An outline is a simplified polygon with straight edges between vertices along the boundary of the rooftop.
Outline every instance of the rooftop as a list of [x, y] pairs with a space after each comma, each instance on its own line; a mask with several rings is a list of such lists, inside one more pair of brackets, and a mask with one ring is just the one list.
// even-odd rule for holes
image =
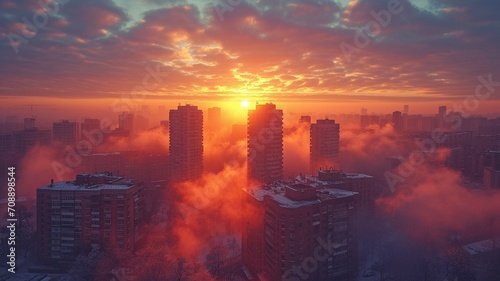
[[462, 246], [463, 250], [467, 252], [468, 254], [473, 255], [490, 252], [496, 249], [500, 249], [500, 238], [495, 239], [485, 240], [469, 244]]
[[[344, 190], [324, 187], [320, 185], [308, 184], [304, 184], [299, 177], [284, 181], [280, 181], [247, 190], [246, 192], [258, 200], [262, 202], [267, 195], [273, 200], [277, 202], [281, 206], [287, 208], [298, 208], [319, 203], [325, 200], [339, 198], [344, 198], [356, 195], [359, 193]], [[315, 194], [314, 198], [309, 198], [305, 200], [295, 200], [290, 198], [287, 194], [286, 190], [291, 189], [295, 191], [305, 191], [312, 188], [315, 189]]]
[[341, 184], [352, 180], [361, 179], [372, 179], [373, 177], [365, 174], [355, 173], [347, 173], [340, 170], [335, 170], [331, 169], [329, 170], [319, 170], [317, 176], [306, 176], [296, 177], [304, 182], [309, 183], [315, 185], [322, 185]]
[[62, 181], [43, 186], [38, 189], [47, 190], [74, 191], [97, 190], [125, 190], [130, 188], [134, 186], [135, 182], [129, 179], [125, 179], [124, 177], [114, 176], [110, 173], [84, 174], [86, 173], [77, 175], [75, 181]]

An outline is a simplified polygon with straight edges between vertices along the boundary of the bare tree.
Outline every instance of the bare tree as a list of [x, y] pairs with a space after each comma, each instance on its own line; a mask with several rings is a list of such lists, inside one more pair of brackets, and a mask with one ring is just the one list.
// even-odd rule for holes
[[374, 271], [379, 272], [380, 276], [379, 279], [380, 281], [385, 280], [384, 277], [388, 268], [389, 251], [389, 247], [387, 245], [383, 247], [379, 253], [378, 258], [372, 266], [371, 269]]
[[159, 227], [152, 227], [149, 231], [145, 242], [140, 249], [129, 261], [131, 272], [140, 281], [144, 280], [153, 281], [210, 281], [214, 280], [210, 275], [203, 265], [195, 260], [188, 260], [176, 255], [176, 252], [168, 247], [167, 241], [169, 240], [168, 235], [165, 230]]
[[87, 255], [79, 255], [75, 260], [72, 266], [69, 271], [69, 275], [72, 277], [72, 281], [91, 281], [95, 280], [94, 275], [100, 259], [101, 255], [100, 248], [96, 247]]
[[[17, 222], [18, 228], [16, 229], [16, 233], [17, 237], [16, 237], [25, 250], [25, 258], [27, 257], [29, 249], [32, 247], [33, 237], [34, 239], [35, 230], [32, 219], [33, 213], [24, 205], [18, 204], [16, 209], [15, 216]], [[8, 213], [4, 216], [7, 218], [11, 218]]]
[[415, 281], [438, 281], [439, 267], [438, 262], [434, 260], [428, 259], [430, 258], [421, 257], [418, 262], [414, 271], [413, 277]]
[[485, 281], [495, 281], [500, 280], [500, 239], [491, 239], [489, 242], [487, 254], [486, 252], [481, 262], [482, 270], [483, 268], [482, 276]]
[[448, 280], [467, 281], [476, 281], [476, 276], [477, 266], [471, 256], [466, 253], [461, 247], [456, 246], [451, 248], [446, 252], [447, 260], [447, 270], [446, 277]]
[[241, 253], [235, 239], [228, 239], [226, 244], [219, 243], [214, 246], [207, 255], [205, 264], [210, 274], [219, 280], [234, 280], [239, 274], [241, 267]]

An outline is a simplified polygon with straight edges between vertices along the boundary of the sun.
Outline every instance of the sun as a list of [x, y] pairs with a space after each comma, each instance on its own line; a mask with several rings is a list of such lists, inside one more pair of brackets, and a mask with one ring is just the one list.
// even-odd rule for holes
[[240, 107], [247, 108], [248, 108], [250, 104], [247, 100], [243, 100], [244, 101], [241, 101], [240, 105], [242, 106]]

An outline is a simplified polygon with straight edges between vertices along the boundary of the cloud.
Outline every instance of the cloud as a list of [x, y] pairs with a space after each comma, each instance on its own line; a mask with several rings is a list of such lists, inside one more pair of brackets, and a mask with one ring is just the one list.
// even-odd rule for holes
[[205, 173], [201, 179], [191, 182], [185, 182], [174, 185], [174, 188], [180, 197], [174, 203], [174, 207], [178, 212], [179, 215], [174, 223], [172, 232], [175, 236], [177, 240], [176, 249], [182, 257], [196, 258], [207, 251], [210, 246], [225, 238], [223, 237], [238, 236], [241, 231], [241, 223], [246, 220], [252, 219], [253, 212], [247, 204], [242, 204], [243, 188], [246, 188], [246, 165], [240, 166], [236, 164], [235, 166], [228, 165], [218, 173]]
[[309, 126], [304, 123], [289, 128], [285, 128], [283, 141], [284, 147], [284, 170], [283, 174], [285, 178], [302, 174], [309, 174], [310, 170], [309, 166], [310, 162], [309, 147]]
[[129, 138], [117, 137], [111, 137], [101, 144], [95, 147], [95, 151], [98, 152], [123, 151], [135, 151], [139, 150], [150, 151], [167, 154], [169, 151], [169, 137], [168, 132], [166, 132], [161, 128], [159, 127], [154, 129], [140, 132], [136, 135]]
[[59, 14], [66, 20], [67, 24], [61, 29], [69, 34], [85, 40], [103, 37], [116, 32], [127, 22], [128, 18], [124, 12], [110, 0], [101, 1], [94, 0], [90, 1], [70, 1], [63, 5]]
[[474, 90], [477, 75], [490, 73], [497, 74], [496, 66], [500, 59], [495, 48], [499, 42], [499, 21], [496, 16], [500, 7], [493, 1], [430, 1], [430, 9], [423, 9], [406, 0], [400, 0], [403, 12], [391, 16], [390, 24], [380, 29], [380, 34], [370, 39], [369, 45], [354, 53], [349, 63], [339, 45], [343, 42], [353, 45], [357, 31], [375, 18], [370, 11], [378, 12], [387, 8], [387, 1], [354, 1], [343, 7], [331, 1], [298, 1], [261, 0], [244, 2], [225, 12], [223, 19], [219, 18], [215, 9], [180, 3], [162, 7], [153, 6], [142, 15], [142, 19], [132, 23], [126, 11], [109, 1], [71, 1], [65, 4], [56, 15], [49, 16], [47, 25], [25, 43], [19, 45], [19, 53], [15, 56], [7, 35], [11, 32], [19, 34], [23, 26], [22, 17], [32, 18], [38, 8], [34, 1], [3, 2], [4, 9], [0, 14], [0, 53], [9, 55], [0, 57], [0, 75], [4, 78], [2, 95], [49, 96], [64, 98], [113, 97], [140, 85], [146, 66], [160, 63], [169, 78], [148, 94], [156, 96], [197, 96], [208, 99], [214, 96], [238, 96], [243, 90], [246, 94], [282, 97], [366, 97], [376, 99], [402, 98], [411, 99], [462, 98]]
[[396, 193], [388, 197], [379, 199], [376, 204], [410, 235], [421, 240], [443, 243], [453, 235], [459, 235], [466, 241], [486, 239], [500, 235], [500, 192], [493, 190], [469, 190], [463, 186], [460, 173], [443, 167], [437, 168], [423, 165], [397, 189]]
[[[18, 185], [23, 187], [18, 190], [18, 196], [25, 196], [29, 198], [36, 198], [36, 188], [51, 184], [51, 178], [56, 182], [59, 181], [58, 172], [62, 168], [63, 169], [68, 168], [63, 164], [66, 163], [64, 152], [52, 147], [42, 146], [37, 145], [30, 149], [20, 162], [20, 167], [16, 170], [19, 174]], [[62, 173], [62, 180], [74, 180], [76, 174], [69, 169]]]

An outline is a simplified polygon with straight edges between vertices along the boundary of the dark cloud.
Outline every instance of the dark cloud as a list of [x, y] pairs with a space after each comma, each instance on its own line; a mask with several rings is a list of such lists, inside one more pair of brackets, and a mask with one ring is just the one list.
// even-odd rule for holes
[[123, 10], [117, 6], [110, 0], [101, 1], [103, 0], [80, 1], [72, 0], [62, 6], [60, 14], [67, 21], [67, 25], [61, 29], [69, 34], [84, 39], [91, 39], [106, 36], [117, 31], [127, 22], [128, 18]]

